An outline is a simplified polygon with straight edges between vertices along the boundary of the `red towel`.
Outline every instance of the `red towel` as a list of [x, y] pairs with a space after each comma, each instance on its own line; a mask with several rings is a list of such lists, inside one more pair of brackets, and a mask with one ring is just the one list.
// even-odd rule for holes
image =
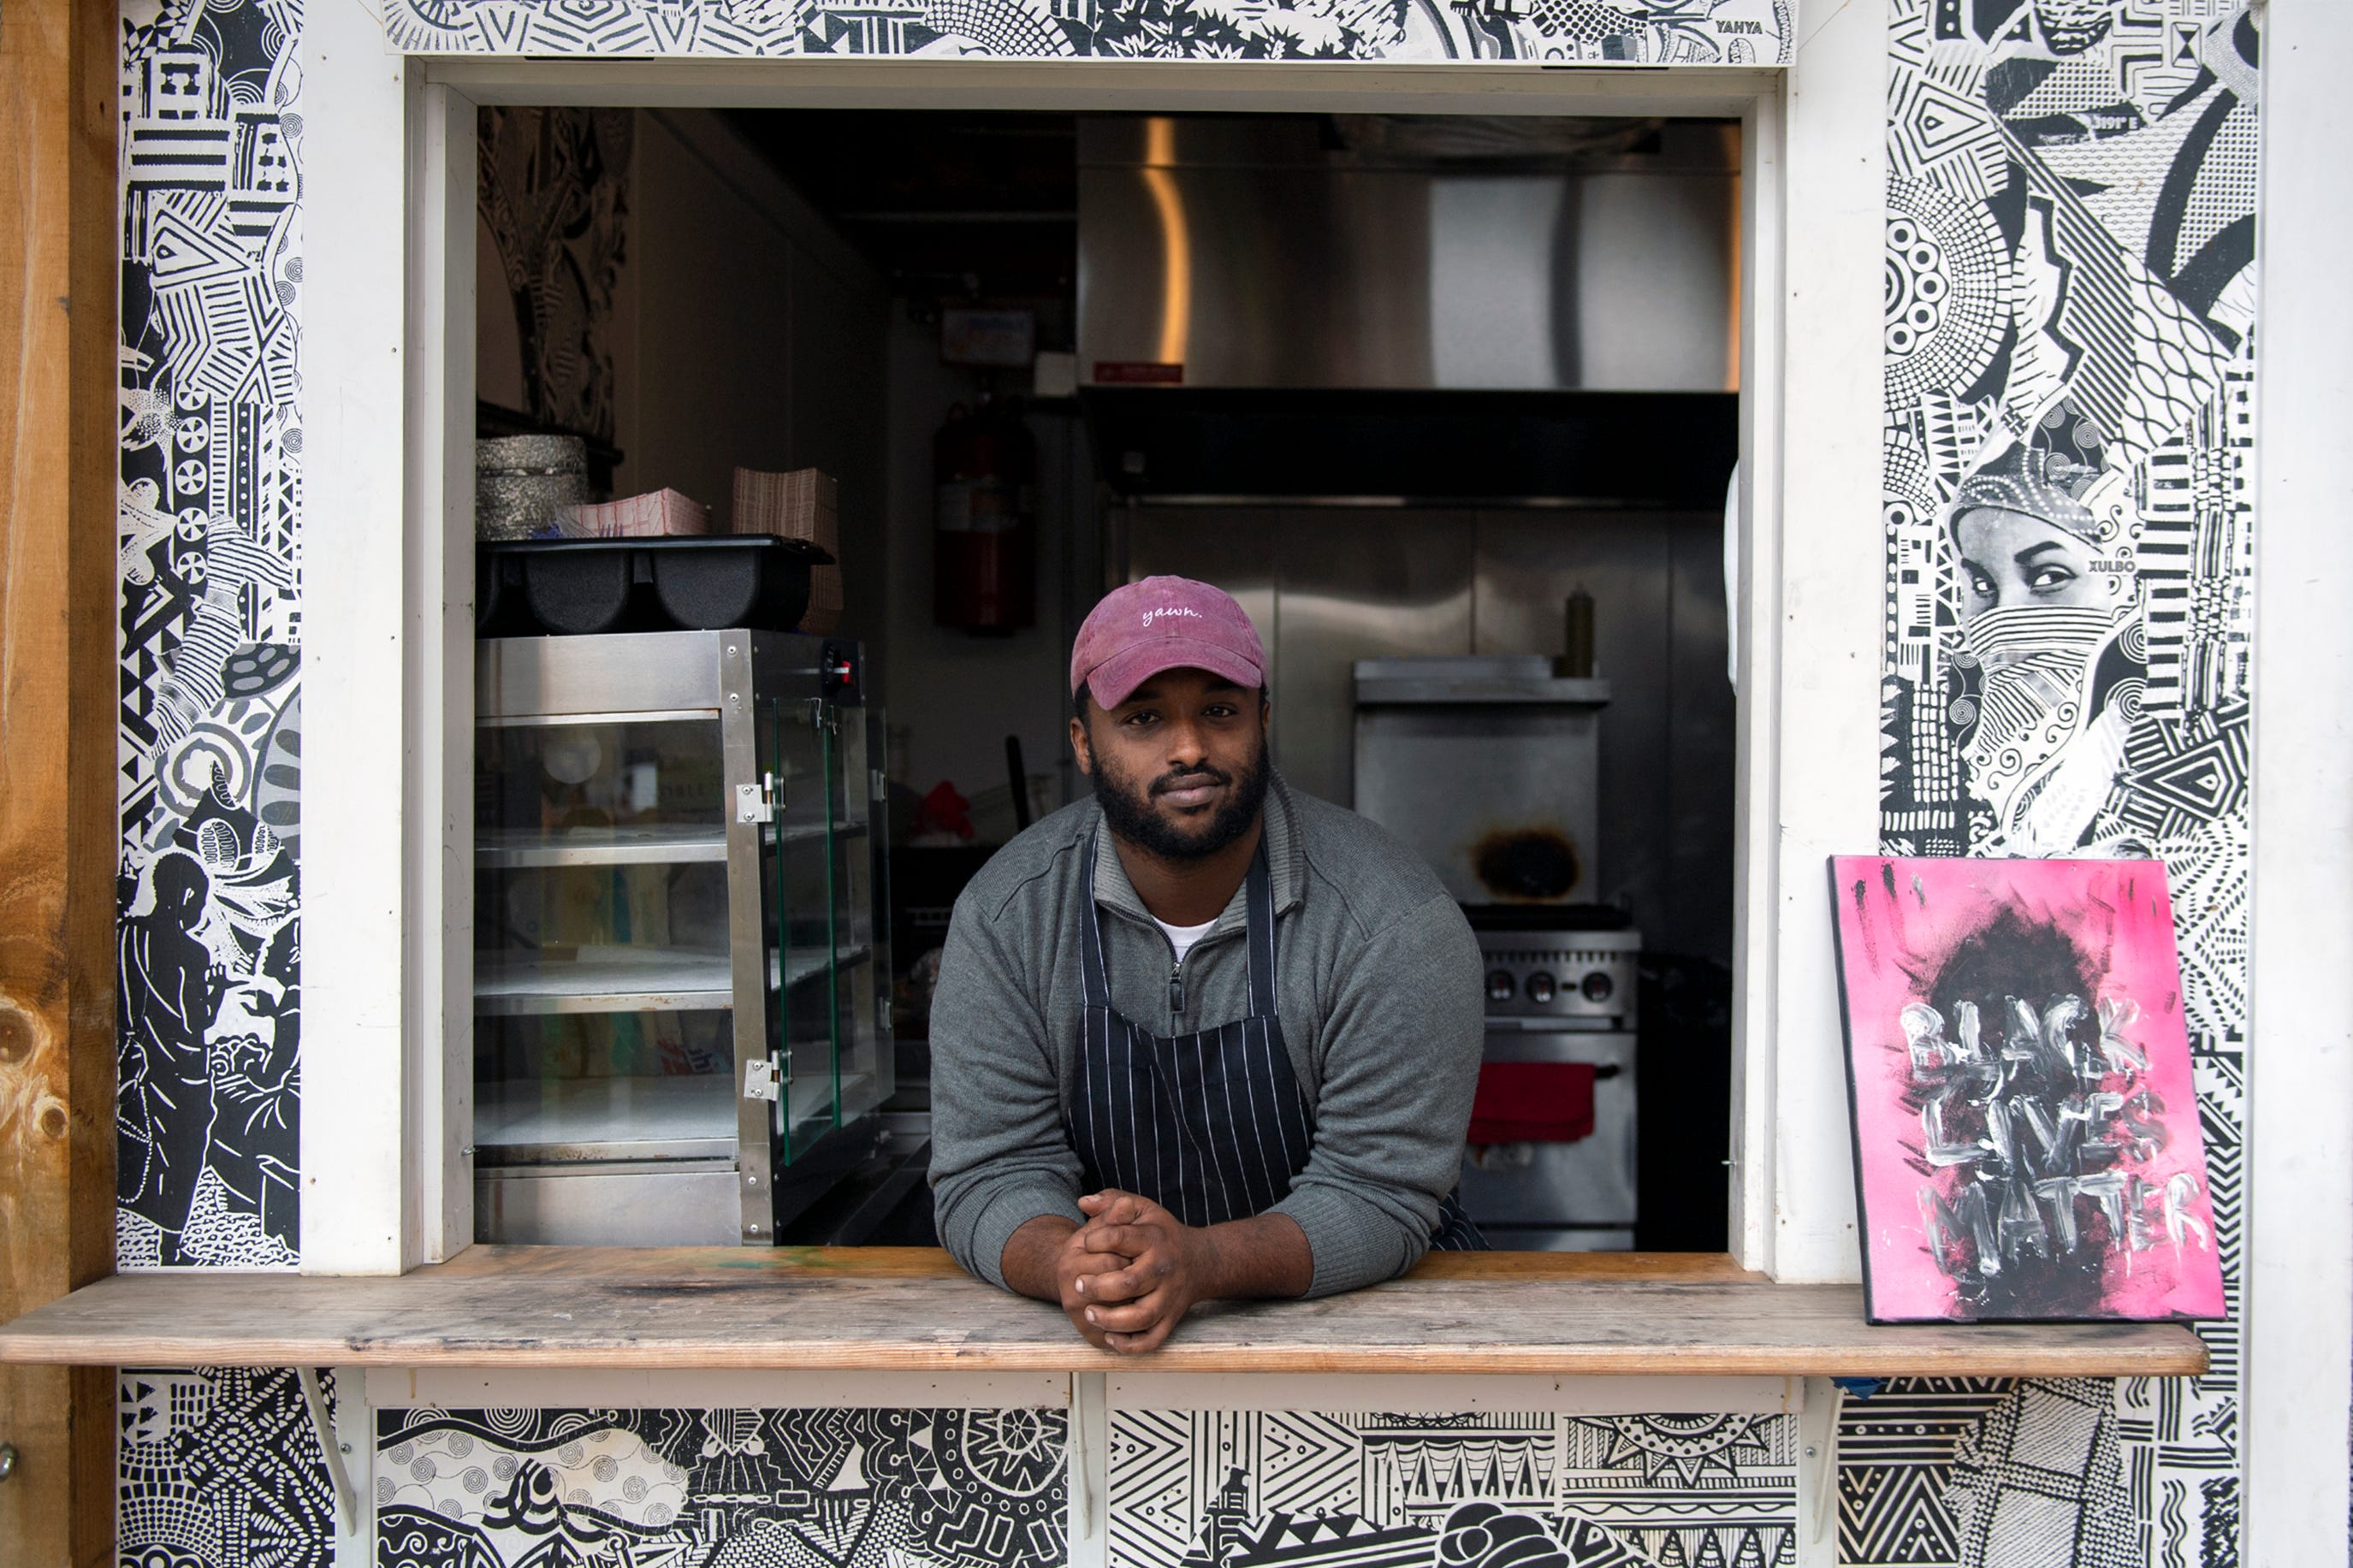
[[1594, 1093], [1596, 1068], [1591, 1063], [1506, 1062], [1482, 1064], [1467, 1141], [1473, 1144], [1576, 1142], [1592, 1134], [1595, 1123]]

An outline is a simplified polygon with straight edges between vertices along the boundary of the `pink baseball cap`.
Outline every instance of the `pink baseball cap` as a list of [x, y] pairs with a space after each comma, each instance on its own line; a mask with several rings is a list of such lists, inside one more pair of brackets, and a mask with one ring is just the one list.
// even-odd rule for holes
[[1261, 640], [1249, 616], [1230, 595], [1211, 584], [1174, 575], [1159, 575], [1116, 588], [1099, 602], [1080, 629], [1071, 656], [1071, 684], [1073, 696], [1083, 684], [1104, 709], [1119, 706], [1149, 677], [1170, 668], [1202, 668], [1252, 690], [1264, 684], [1264, 656]]

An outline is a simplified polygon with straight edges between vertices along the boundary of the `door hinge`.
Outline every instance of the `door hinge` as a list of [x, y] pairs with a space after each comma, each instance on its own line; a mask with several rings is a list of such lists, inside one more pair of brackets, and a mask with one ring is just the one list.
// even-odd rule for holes
[[735, 821], [740, 824], [766, 824], [774, 822], [778, 808], [783, 803], [783, 793], [773, 773], [766, 773], [758, 783], [739, 784], [735, 787]]
[[745, 1063], [744, 1099], [776, 1102], [780, 1098], [780, 1074], [778, 1063], [774, 1056], [749, 1060]]

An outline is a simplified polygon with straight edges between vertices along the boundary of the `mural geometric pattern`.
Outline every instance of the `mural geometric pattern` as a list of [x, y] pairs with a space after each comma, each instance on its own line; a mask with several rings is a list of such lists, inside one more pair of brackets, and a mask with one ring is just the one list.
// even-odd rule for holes
[[1157, 59], [1516, 60], [1581, 64], [1771, 66], [1787, 62], [1792, 38], [1792, 0], [377, 0], [388, 37], [406, 53], [623, 57], [965, 56], [1037, 60], [1076, 58]]
[[[1882, 720], [1881, 846], [1889, 854], [2160, 857], [2168, 867], [2229, 1321], [2199, 1326], [2213, 1364], [2201, 1379], [2018, 1384], [2002, 1392], [1905, 1381], [1847, 1407], [1841, 1449], [1841, 1549], [1852, 1563], [2235, 1565], [2246, 996], [2255, 219], [2259, 33], [2254, 7], [2224, 0], [1892, 0], [1883, 468], [1888, 595]], [[1882, 1401], [1917, 1405], [1935, 1451], [1908, 1455]]]
[[378, 1568], [1054, 1568], [1067, 1560], [1067, 1413], [1037, 1409], [439, 1410], [378, 1410], [375, 1497]]
[[[332, 1568], [335, 1500], [297, 1376], [286, 1370], [200, 1369], [122, 1369], [118, 1380], [118, 1562], [125, 1568]], [[322, 1378], [332, 1411], [336, 1389], [331, 1373]]]
[[1955, 1568], [1959, 1560], [1959, 1534], [1947, 1500], [1959, 1447], [1990, 1412], [2009, 1397], [2014, 1385], [2006, 1379], [1897, 1379], [1842, 1404], [1838, 1436], [1839, 1561], [1842, 1563], [1905, 1565], [1909, 1568]]
[[132, 0], [123, 7], [119, 489], [119, 918], [118, 1264], [125, 1268], [178, 1266], [290, 1267], [296, 1262], [299, 1150], [301, 420], [299, 302], [302, 276], [299, 0]]
[[1539, 1413], [1430, 1415], [1283, 1412], [1118, 1410], [1110, 1420], [1108, 1562], [1112, 1568], [1684, 1568], [1691, 1564], [1767, 1568], [1797, 1562], [1797, 1435], [1794, 1416], [1699, 1413], [1593, 1417]]

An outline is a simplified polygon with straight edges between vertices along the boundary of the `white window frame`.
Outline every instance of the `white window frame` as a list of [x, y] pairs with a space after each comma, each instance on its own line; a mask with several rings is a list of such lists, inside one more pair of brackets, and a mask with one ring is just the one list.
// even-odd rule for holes
[[[1859, 6], [1814, 28], [1788, 70], [1103, 62], [1032, 65], [921, 60], [542, 61], [398, 56], [359, 0], [323, 0], [306, 25], [306, 902], [302, 1257], [308, 1273], [392, 1272], [449, 1256], [470, 1240], [470, 799], [474, 112], [481, 103], [1292, 111], [1735, 115], [1744, 122], [1738, 746], [1733, 1123], [1727, 1171], [1733, 1251], [1745, 1266], [1795, 1282], [1856, 1279], [1852, 1192], [1823, 858], [1875, 845], [1883, 548], [1879, 525], [1878, 312], [1884, 36]], [[1809, 519], [1802, 550], [1784, 547], [1783, 517]]]

